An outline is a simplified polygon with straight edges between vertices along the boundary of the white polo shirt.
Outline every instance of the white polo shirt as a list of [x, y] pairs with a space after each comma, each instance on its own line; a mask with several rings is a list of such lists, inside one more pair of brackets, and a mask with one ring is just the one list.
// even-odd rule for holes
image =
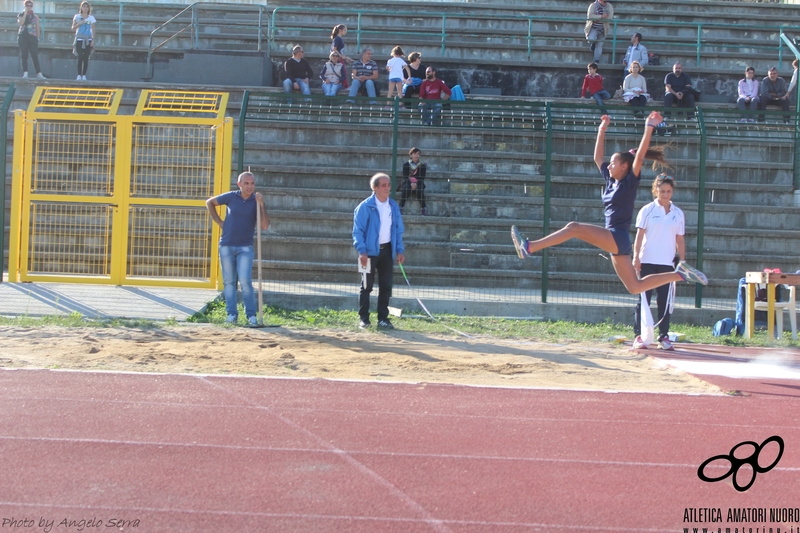
[[661, 265], [672, 265], [676, 250], [676, 236], [684, 236], [685, 226], [685, 218], [682, 210], [671, 203], [669, 213], [655, 200], [641, 208], [637, 216], [636, 227], [645, 230], [645, 234], [639, 259], [641, 263]]

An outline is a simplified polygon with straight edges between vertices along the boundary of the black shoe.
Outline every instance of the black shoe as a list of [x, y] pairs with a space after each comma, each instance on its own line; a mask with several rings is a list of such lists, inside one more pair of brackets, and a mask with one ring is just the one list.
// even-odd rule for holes
[[371, 325], [372, 324], [368, 321], [360, 320], [359, 324], [359, 328], [361, 329], [365, 329], [370, 327]]
[[378, 323], [378, 328], [385, 329], [394, 329], [394, 327], [391, 322], [387, 319], [383, 319], [385, 320], [380, 320]]

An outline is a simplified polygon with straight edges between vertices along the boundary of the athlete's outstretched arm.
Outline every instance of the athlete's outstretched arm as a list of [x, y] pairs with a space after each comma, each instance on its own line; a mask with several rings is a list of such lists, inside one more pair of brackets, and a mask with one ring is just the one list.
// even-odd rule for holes
[[598, 128], [598, 134], [597, 136], [594, 154], [594, 160], [599, 170], [604, 161], [604, 141], [606, 129], [610, 123], [610, 117], [604, 114], [601, 118], [601, 122]]

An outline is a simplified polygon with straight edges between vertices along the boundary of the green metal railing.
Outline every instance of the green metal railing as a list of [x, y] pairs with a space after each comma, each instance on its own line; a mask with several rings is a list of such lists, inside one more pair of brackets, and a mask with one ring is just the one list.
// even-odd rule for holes
[[[175, 15], [154, 29], [149, 36], [145, 78], [152, 78], [152, 55], [167, 44], [187, 32], [191, 32], [193, 49], [199, 48], [200, 30], [201, 25], [223, 25], [227, 26], [243, 24], [239, 22], [229, 21], [220, 22], [216, 17], [206, 21], [200, 17], [201, 11], [220, 12], [257, 10], [258, 14], [256, 47], [258, 52], [262, 50], [262, 41], [264, 16], [267, 9], [266, 5], [248, 4], [224, 4], [200, 2], [195, 2], [180, 11]], [[153, 43], [156, 34], [176, 24], [178, 29], [170, 30], [165, 38], [157, 44]], [[188, 13], [189, 17], [188, 21], [181, 20], [183, 16]], [[253, 25], [247, 22], [247, 26]]]
[[[415, 102], [359, 97], [350, 105], [348, 96], [327, 97], [276, 93], [249, 93], [245, 93], [239, 121], [238, 152], [238, 173], [243, 171], [246, 163], [274, 150], [277, 155], [289, 141], [248, 149], [246, 129], [260, 123], [287, 124], [305, 140], [313, 135], [313, 130], [342, 139], [343, 131], [371, 128], [382, 136], [367, 152], [378, 156], [393, 180], [392, 191], [396, 190], [397, 164], [408, 144], [428, 139], [428, 144], [443, 144], [464, 151], [444, 164], [464, 172], [464, 185], [457, 176], [447, 189], [450, 203], [469, 202], [473, 198], [452, 193], [457, 185], [459, 194], [483, 187], [471, 173], [479, 174], [490, 167], [501, 175], [499, 182], [506, 183], [507, 193], [520, 209], [541, 209], [541, 235], [549, 234], [552, 213], [559, 212], [559, 224], [571, 219], [565, 213], [570, 205], [600, 205], [595, 187], [582, 180], [595, 175], [591, 155], [600, 113], [594, 104], [476, 100], [442, 103], [442, 129], [423, 125]], [[794, 124], [784, 125], [784, 120], [797, 114], [770, 110], [765, 112], [730, 109], [673, 109], [669, 122], [678, 128], [658, 131], [653, 143], [670, 143], [669, 155], [680, 190], [697, 191], [696, 204], [679, 199], [680, 206], [692, 212], [696, 206], [697, 224], [688, 223], [688, 230], [696, 229], [696, 247], [687, 249], [702, 270], [704, 262], [707, 205], [737, 201], [714, 199], [719, 194], [735, 195], [739, 189], [753, 187], [753, 174], [769, 173], [769, 179], [761, 178], [757, 183], [767, 183], [778, 194], [791, 194], [796, 173], [796, 150], [798, 131]], [[641, 136], [643, 119], [634, 117], [632, 107], [610, 104], [614, 119], [607, 138], [607, 159], [613, 151], [636, 146]], [[545, 304], [552, 293], [551, 282], [557, 278], [563, 288], [564, 274], [553, 277], [551, 258], [569, 254], [556, 248], [542, 253], [540, 301]], [[302, 153], [309, 155], [296, 163], [308, 173], [324, 175], [331, 167], [314, 161], [314, 146], [309, 144]], [[695, 307], [703, 307], [703, 292], [683, 285], [680, 294], [692, 293]], [[332, 146], [319, 147], [320, 152], [349, 153], [364, 147]], [[597, 289], [613, 301], [619, 296], [619, 287], [614, 284]], [[649, 197], [650, 177], [643, 177], [639, 201]], [[765, 124], [741, 122], [742, 116], [755, 119], [765, 115]], [[587, 270], [585, 279], [575, 281], [576, 285], [591, 279], [594, 273]], [[497, 153], [486, 153], [486, 144], [496, 146]], [[469, 137], [478, 147], [471, 147], [461, 137]]]
[[0, 114], [3, 118], [3, 124], [0, 130], [0, 146], [3, 150], [0, 154], [0, 168], [2, 168], [2, 180], [0, 180], [0, 282], [2, 282], [2, 269], [5, 259], [5, 227], [6, 223], [5, 214], [5, 201], [7, 178], [6, 174], [7, 152], [8, 118], [8, 114], [15, 92], [15, 85], [12, 83], [6, 86], [0, 86], [0, 94], [4, 94]]
[[[482, 30], [489, 36], [499, 36], [508, 40], [496, 46], [515, 50], [515, 45], [507, 41], [516, 40], [520, 50], [525, 48], [527, 61], [536, 61], [535, 47], [546, 49], [557, 41], [584, 41], [582, 34], [585, 17], [461, 15], [434, 12], [324, 8], [314, 10], [314, 14], [328, 15], [348, 25], [348, 34], [354, 33], [356, 37], [356, 50], [360, 50], [368, 37], [394, 36], [419, 45], [438, 43], [440, 55], [445, 56], [449, 46], [477, 46], [475, 35]], [[737, 37], [729, 39], [709, 39], [702, 36], [711, 29], [731, 30], [730, 23], [656, 21], [632, 18], [616, 19], [609, 21], [612, 27], [611, 35], [605, 37], [611, 45], [611, 64], [617, 64], [617, 44], [624, 41], [626, 47], [631, 34], [641, 28], [666, 28], [674, 32], [683, 32], [690, 40], [675, 38], [671, 40], [659, 40], [657, 36], [648, 36], [647, 46], [665, 56], [671, 50], [685, 50], [694, 54], [697, 66], [701, 66], [704, 48], [719, 47], [742, 54], [757, 50], [778, 56], [779, 68], [783, 68], [783, 40], [757, 39], [745, 40], [740, 37], [748, 32], [770, 31], [776, 33], [800, 29], [797, 25], [776, 25], [736, 24]], [[308, 14], [304, 9], [281, 6], [273, 9], [269, 33], [270, 51], [281, 52], [274, 43], [281, 37], [327, 35], [329, 30], [291, 20], [281, 21], [281, 15]], [[430, 19], [430, 29], [388, 30], [384, 27], [368, 26], [364, 17]], [[539, 29], [565, 24], [573, 24], [581, 28], [577, 35]], [[448, 28], [448, 22], [453, 20], [477, 22], [479, 27], [472, 26]], [[512, 28], [491, 32], [492, 25], [502, 24]], [[705, 55], [714, 54], [707, 51]]]

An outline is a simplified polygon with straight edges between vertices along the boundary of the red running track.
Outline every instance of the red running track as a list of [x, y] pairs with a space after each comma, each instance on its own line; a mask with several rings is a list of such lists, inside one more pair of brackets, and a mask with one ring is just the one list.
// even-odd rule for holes
[[[235, 532], [603, 532], [682, 532], [684, 527], [717, 525], [684, 523], [685, 508], [800, 508], [800, 428], [797, 397], [776, 395], [718, 396], [590, 392], [235, 377], [104, 373], [34, 370], [1, 370], [0, 379], [0, 533], [11, 531], [50, 531]], [[713, 455], [724, 454], [744, 439], [761, 442], [774, 434], [785, 439], [785, 451], [777, 467], [758, 476], [750, 491], [738, 493], [729, 481], [708, 484], [697, 479], [697, 466]], [[776, 524], [749, 523], [752, 528]]]

